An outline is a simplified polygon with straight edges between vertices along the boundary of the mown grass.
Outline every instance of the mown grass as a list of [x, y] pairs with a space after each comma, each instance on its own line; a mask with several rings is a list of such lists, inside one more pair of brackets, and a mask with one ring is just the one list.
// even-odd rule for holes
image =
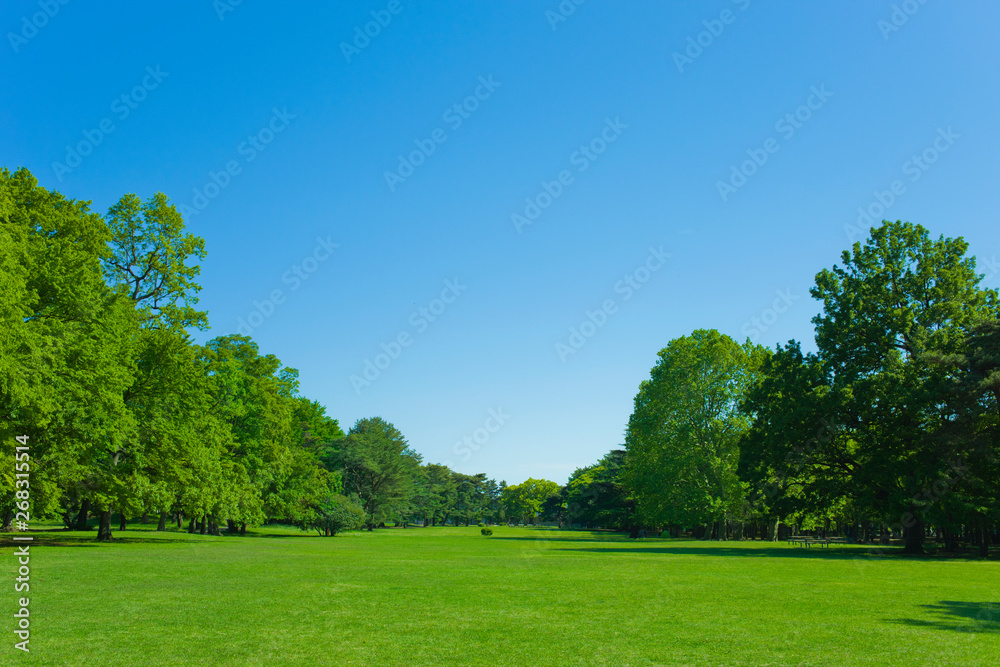
[[[757, 542], [714, 543], [664, 539], [630, 540], [620, 534], [496, 527], [493, 537], [481, 537], [478, 528], [389, 529], [328, 538], [275, 528], [241, 538], [153, 532], [150, 526], [119, 533], [113, 544], [96, 544], [91, 533], [39, 531], [31, 553], [31, 655], [15, 651], [12, 616], [18, 595], [7, 585], [0, 604], [7, 626], [0, 664], [89, 665], [535, 665], [987, 665], [1000, 663], [1000, 561], [868, 555], [863, 546], [808, 550]], [[4, 539], [0, 561], [12, 581], [16, 569], [10, 539]]]

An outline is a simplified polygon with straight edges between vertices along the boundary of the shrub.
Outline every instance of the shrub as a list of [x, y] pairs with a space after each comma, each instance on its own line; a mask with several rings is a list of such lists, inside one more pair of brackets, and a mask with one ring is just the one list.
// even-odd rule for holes
[[481, 522], [480, 521], [477, 525], [477, 526], [482, 528], [483, 526], [484, 528], [484, 524]]
[[330, 493], [321, 503], [317, 510], [315, 518], [310, 522], [310, 526], [322, 535], [334, 536], [339, 532], [347, 530], [355, 530], [364, 526], [367, 516], [364, 510], [355, 502], [338, 493]]
[[485, 528], [481, 528], [481, 535], [486, 536], [492, 536], [493, 532], [491, 528], [487, 528], [483, 527]]

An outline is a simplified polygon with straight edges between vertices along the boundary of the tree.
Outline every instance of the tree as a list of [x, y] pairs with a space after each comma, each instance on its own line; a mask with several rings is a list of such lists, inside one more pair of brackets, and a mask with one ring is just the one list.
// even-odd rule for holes
[[102, 277], [101, 261], [108, 253], [109, 230], [100, 217], [90, 211], [87, 203], [68, 200], [39, 186], [27, 169], [12, 174], [4, 168], [0, 173], [0, 259], [5, 265], [0, 313], [4, 320], [0, 343], [5, 348], [0, 365], [0, 435], [5, 438], [26, 433], [32, 445], [32, 515], [42, 516], [56, 512], [62, 503], [82, 489], [97, 506], [119, 496], [130, 485], [131, 479], [114, 474], [114, 453], [133, 437], [135, 424], [122, 400], [134, 374], [133, 345], [136, 323], [131, 302], [108, 289]]
[[[273, 355], [261, 356], [251, 339], [237, 336], [216, 339], [203, 346], [194, 345], [186, 330], [207, 327], [207, 314], [197, 310], [197, 260], [205, 259], [204, 241], [185, 231], [182, 219], [164, 195], [158, 193], [144, 203], [134, 195], [125, 195], [103, 218], [91, 212], [87, 203], [73, 201], [39, 187], [29, 172], [0, 170], [0, 438], [28, 435], [32, 460], [32, 517], [60, 516], [67, 527], [85, 528], [90, 513], [100, 516], [98, 540], [111, 540], [111, 513], [118, 510], [124, 530], [126, 516], [156, 512], [163, 530], [170, 511], [200, 520], [201, 531], [217, 533], [220, 519], [229, 521], [231, 531], [269, 518], [302, 524], [315, 518], [331, 493], [340, 490], [340, 470], [323, 467], [321, 459], [335, 459], [342, 431], [321, 405], [298, 395], [297, 371], [283, 367]], [[13, 517], [13, 505], [0, 498], [1, 521], [6, 527]], [[11, 459], [0, 477], [13, 486]]]
[[367, 527], [371, 531], [374, 526], [397, 513], [408, 510], [414, 493], [414, 481], [419, 470], [420, 456], [409, 447], [401, 432], [394, 426], [380, 417], [358, 419], [342, 442], [340, 451], [345, 491], [358, 495], [362, 500], [364, 509], [368, 517]]
[[739, 442], [739, 477], [749, 484], [748, 511], [751, 517], [770, 518], [769, 536], [777, 540], [777, 523], [790, 518], [818, 518], [854, 491], [848, 481], [858, 465], [854, 443], [839, 425], [837, 414], [846, 396], [833, 390], [829, 366], [815, 354], [803, 355], [798, 342], [790, 342], [766, 358], [761, 370], [761, 381], [749, 390], [740, 408], [753, 422]]
[[356, 530], [364, 526], [366, 522], [366, 514], [364, 509], [356, 502], [338, 493], [331, 491], [323, 499], [314, 518], [308, 521], [306, 526], [316, 530], [322, 535], [335, 536], [339, 532], [347, 530]]
[[559, 492], [559, 485], [549, 480], [530, 478], [518, 485], [507, 486], [504, 490], [503, 503], [508, 520], [516, 518], [520, 523], [534, 523], [546, 499]]
[[121, 287], [136, 306], [144, 323], [152, 327], [207, 327], [207, 313], [193, 309], [202, 286], [194, 281], [201, 268], [188, 262], [193, 258], [205, 260], [204, 239], [186, 232], [182, 217], [164, 194], [157, 193], [144, 203], [134, 194], [126, 194], [108, 211], [107, 224], [112, 236], [111, 241], [112, 252], [104, 261], [105, 273], [112, 288]]
[[458, 518], [464, 519], [466, 526], [482, 515], [485, 502], [485, 487], [487, 479], [485, 473], [478, 473], [474, 475], [468, 475], [452, 472], [455, 483], [456, 495], [453, 510], [456, 517], [456, 526]]
[[622, 482], [621, 474], [625, 463], [625, 450], [617, 449], [609, 452], [597, 464], [575, 470], [562, 490], [564, 499], [566, 520], [572, 523], [580, 523], [591, 527], [598, 526], [619, 529], [631, 528], [634, 522], [634, 502], [628, 497]]
[[673, 340], [659, 354], [650, 378], [641, 384], [626, 433], [626, 461], [624, 480], [630, 494], [636, 499], [636, 520], [647, 525], [679, 524], [688, 526], [718, 522], [718, 537], [725, 540], [729, 519], [741, 510], [744, 500], [743, 489], [737, 474], [739, 439], [749, 426], [749, 418], [738, 409], [745, 395], [758, 379], [758, 370], [766, 354], [764, 349], [749, 342], [741, 345], [714, 330], [697, 330], [690, 335]]
[[841, 256], [843, 265], [819, 272], [811, 294], [823, 303], [823, 312], [815, 318], [817, 346], [832, 375], [833, 391], [846, 397], [835, 418], [854, 440], [856, 465], [850, 479], [856, 493], [881, 521], [894, 522], [903, 529], [907, 553], [921, 553], [925, 530], [925, 509], [919, 501], [923, 492], [945, 477], [961, 452], [957, 439], [935, 437], [949, 428], [949, 417], [941, 410], [948, 371], [932, 361], [935, 355], [959, 354], [967, 336], [978, 324], [997, 318], [997, 292], [979, 289], [974, 258], [965, 256], [969, 245], [962, 239], [941, 238], [932, 241], [926, 228], [908, 223], [887, 221], [873, 230], [864, 247], [859, 242]]

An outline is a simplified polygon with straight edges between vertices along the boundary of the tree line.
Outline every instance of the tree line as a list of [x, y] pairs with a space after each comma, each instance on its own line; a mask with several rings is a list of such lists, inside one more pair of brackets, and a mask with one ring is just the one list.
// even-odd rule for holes
[[792, 530], [837, 531], [860, 542], [886, 542], [893, 537], [902, 538], [907, 552], [919, 553], [930, 536], [952, 551], [962, 543], [976, 545], [984, 556], [997, 539], [1000, 510], [1000, 324], [996, 289], [985, 288], [963, 238], [932, 238], [925, 228], [910, 223], [884, 221], [865, 241], [842, 253], [841, 263], [818, 273], [810, 294], [823, 305], [814, 319], [816, 352], [804, 353], [796, 340], [770, 350], [746, 341], [743, 345], [714, 330], [699, 330], [670, 342], [639, 389], [626, 432], [626, 461], [620, 480], [635, 505], [635, 520], [640, 524], [690, 529], [698, 536], [721, 539], [760, 536], [776, 539], [782, 523]]
[[[918, 224], [886, 221], [841, 256], [841, 263], [818, 273], [811, 294], [823, 307], [814, 319], [816, 351], [805, 353], [795, 340], [772, 350], [703, 329], [668, 342], [636, 397], [623, 444], [593, 465], [575, 470], [565, 485], [538, 478], [515, 485], [425, 462], [393, 424], [379, 417], [359, 419], [346, 434], [321, 404], [300, 394], [298, 373], [242, 335], [225, 335], [197, 345], [189, 332], [208, 329], [207, 313], [197, 309], [199, 262], [206, 258], [204, 241], [186, 230], [181, 215], [161, 192], [145, 200], [127, 193], [104, 216], [41, 186], [27, 170], [0, 171], [0, 431], [4, 443], [26, 434], [31, 445], [30, 513], [82, 530], [96, 517], [98, 540], [111, 540], [113, 513], [124, 530], [127, 518], [155, 519], [163, 531], [171, 521], [191, 532], [241, 534], [266, 522], [283, 522], [328, 535], [361, 527], [490, 523], [552, 523], [633, 531], [643, 527], [716, 539], [779, 537], [780, 530], [838, 532], [864, 542], [903, 538], [907, 551], [920, 552], [929, 536], [951, 549], [974, 543], [986, 554], [1000, 522], [1000, 328], [997, 290], [984, 288], [965, 240], [931, 236]], [[15, 489], [13, 445], [0, 448], [0, 474], [7, 489]], [[0, 520], [8, 531], [16, 510], [13, 492], [0, 499]]]
[[321, 404], [300, 394], [298, 372], [261, 350], [249, 336], [225, 335], [197, 345], [189, 332], [208, 329], [208, 313], [198, 309], [200, 263], [206, 256], [204, 240], [186, 231], [182, 216], [161, 192], [144, 201], [132, 193], [124, 196], [103, 216], [91, 211], [89, 202], [75, 201], [40, 186], [28, 170], [2, 170], [0, 174], [0, 433], [0, 474], [8, 491], [0, 500], [2, 527], [10, 531], [15, 513], [15, 436], [28, 435], [31, 460], [30, 493], [32, 518], [59, 518], [67, 528], [86, 529], [90, 518], [97, 518], [97, 540], [111, 540], [113, 513], [119, 516], [119, 530], [126, 529], [126, 517], [157, 521], [159, 531], [173, 523], [195, 533], [240, 533], [266, 522], [283, 522], [331, 536], [342, 530], [393, 523], [430, 525], [505, 521], [508, 514], [525, 521], [534, 509], [533, 496], [481, 475], [465, 475], [436, 464], [425, 464], [396, 427], [380, 417], [359, 419], [346, 434]]

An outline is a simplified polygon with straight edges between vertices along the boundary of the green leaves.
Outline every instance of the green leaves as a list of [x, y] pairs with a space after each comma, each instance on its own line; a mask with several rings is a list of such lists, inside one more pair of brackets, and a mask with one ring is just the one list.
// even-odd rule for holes
[[205, 259], [204, 241], [185, 231], [183, 220], [164, 195], [158, 193], [145, 202], [126, 194], [103, 219], [86, 206], [39, 187], [29, 172], [0, 170], [0, 436], [26, 433], [32, 442], [34, 514], [74, 515], [84, 501], [102, 513], [182, 512], [255, 524], [269, 517], [299, 522], [310, 517], [329, 493], [340, 489], [339, 473], [326, 470], [319, 459], [343, 433], [322, 407], [299, 396], [297, 374], [271, 355], [260, 355], [252, 340], [238, 336], [217, 338], [204, 347], [193, 345], [185, 329], [207, 326], [207, 314], [196, 310], [199, 267], [190, 261]]
[[206, 253], [203, 239], [186, 232], [182, 217], [164, 194], [158, 193], [143, 203], [135, 194], [126, 194], [108, 211], [107, 224], [111, 234], [111, 252], [104, 257], [104, 270], [111, 288], [120, 288], [135, 304], [146, 326], [207, 329], [207, 314], [192, 307], [198, 302], [197, 293], [202, 289], [194, 280], [200, 272], [200, 266], [187, 264], [191, 258], [204, 260]]
[[[778, 351], [764, 368], [765, 380], [752, 392], [743, 408], [756, 418], [742, 445], [741, 473], [765, 496], [770, 509], [782, 517], [797, 512], [822, 513], [832, 507], [852, 508], [851, 521], [883, 522], [907, 533], [909, 549], [919, 552], [925, 520], [953, 526], [975, 478], [985, 483], [997, 443], [992, 415], [997, 414], [995, 339], [992, 328], [998, 313], [996, 291], [977, 287], [980, 280], [964, 239], [933, 238], [920, 225], [887, 221], [873, 230], [865, 245], [857, 244], [842, 256], [842, 264], [820, 272], [811, 293], [823, 303], [823, 312], [814, 319], [819, 355], [803, 357], [796, 343]], [[926, 495], [946, 478], [955, 461], [975, 461], [978, 472], [946, 485], [948, 491], [925, 503]]]
[[689, 525], [711, 522], [737, 512], [743, 504], [743, 491], [736, 473], [738, 460], [738, 440], [749, 427], [749, 419], [739, 408], [747, 392], [757, 381], [759, 367], [766, 355], [766, 350], [749, 342], [741, 346], [730, 338], [714, 330], [697, 330], [690, 335], [673, 340], [663, 349], [649, 379], [641, 384], [626, 434], [626, 465], [623, 480], [635, 500], [637, 520], [653, 525], [673, 523]]

